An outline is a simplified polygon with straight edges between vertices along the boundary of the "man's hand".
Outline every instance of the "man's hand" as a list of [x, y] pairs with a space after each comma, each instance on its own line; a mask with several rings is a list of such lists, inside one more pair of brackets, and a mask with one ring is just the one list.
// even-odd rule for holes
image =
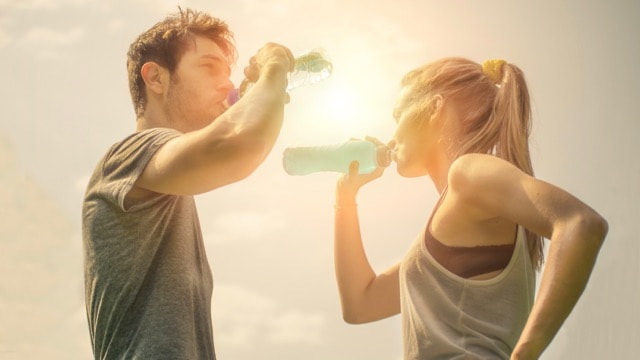
[[249, 65], [244, 68], [244, 73], [249, 82], [257, 82], [260, 77], [269, 69], [273, 67], [278, 67], [282, 69], [286, 72], [291, 72], [294, 68], [295, 60], [293, 55], [287, 47], [274, 43], [267, 43], [253, 56], [250, 58]]

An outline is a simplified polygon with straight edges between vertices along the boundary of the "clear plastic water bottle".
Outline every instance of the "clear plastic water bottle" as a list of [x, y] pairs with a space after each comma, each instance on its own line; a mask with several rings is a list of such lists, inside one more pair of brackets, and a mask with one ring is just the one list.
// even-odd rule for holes
[[283, 155], [283, 166], [286, 172], [290, 175], [306, 175], [317, 172], [335, 172], [348, 173], [350, 164], [355, 161], [359, 162], [359, 174], [367, 174], [373, 172], [377, 167], [381, 166], [385, 167], [389, 165], [391, 161], [391, 155], [390, 150], [385, 147], [380, 147], [374, 143], [366, 140], [351, 140], [345, 143], [334, 145], [306, 147], [290, 147], [285, 149]]
[[289, 91], [299, 87], [317, 83], [329, 77], [332, 73], [332, 65], [323, 49], [319, 48], [310, 51], [300, 56], [295, 59], [294, 69], [288, 76], [288, 85], [286, 90]]
[[[296, 88], [317, 83], [329, 77], [332, 73], [332, 64], [322, 48], [316, 48], [300, 56], [296, 57], [293, 71], [288, 74], [288, 85], [286, 89], [287, 92]], [[253, 83], [249, 83], [247, 79], [244, 79], [239, 88], [233, 90], [228, 96], [227, 103], [231, 105], [238, 101], [251, 87]]]

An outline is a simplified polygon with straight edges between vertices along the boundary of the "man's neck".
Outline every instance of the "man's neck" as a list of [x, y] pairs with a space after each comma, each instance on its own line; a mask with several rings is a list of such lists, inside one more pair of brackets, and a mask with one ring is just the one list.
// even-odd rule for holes
[[141, 117], [138, 117], [136, 121], [136, 131], [142, 131], [151, 128], [147, 123], [145, 118]]
[[154, 111], [147, 109], [142, 116], [137, 118], [137, 131], [140, 131], [152, 128], [156, 128], [160, 127], [165, 128], [173, 128], [170, 122], [164, 114]]

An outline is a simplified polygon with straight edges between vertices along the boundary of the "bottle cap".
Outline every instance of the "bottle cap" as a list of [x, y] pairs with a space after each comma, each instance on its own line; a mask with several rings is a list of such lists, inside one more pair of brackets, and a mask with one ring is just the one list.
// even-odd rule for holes
[[227, 99], [227, 105], [230, 106], [236, 103], [240, 98], [239, 89], [234, 89], [228, 94]]

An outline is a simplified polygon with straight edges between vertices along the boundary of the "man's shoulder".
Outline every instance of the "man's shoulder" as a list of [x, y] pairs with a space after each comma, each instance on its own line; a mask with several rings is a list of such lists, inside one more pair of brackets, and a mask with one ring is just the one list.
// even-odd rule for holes
[[135, 132], [127, 135], [110, 146], [98, 162], [87, 185], [84, 201], [96, 194], [101, 194], [116, 202], [122, 202], [121, 197], [130, 191], [137, 178], [157, 149], [171, 139], [180, 135], [178, 131], [166, 128], [154, 128]]
[[170, 128], [151, 128], [134, 132], [126, 136], [114, 144], [110, 148], [110, 152], [120, 149], [125, 149], [134, 146], [139, 146], [148, 143], [163, 143], [182, 134], [178, 131]]

